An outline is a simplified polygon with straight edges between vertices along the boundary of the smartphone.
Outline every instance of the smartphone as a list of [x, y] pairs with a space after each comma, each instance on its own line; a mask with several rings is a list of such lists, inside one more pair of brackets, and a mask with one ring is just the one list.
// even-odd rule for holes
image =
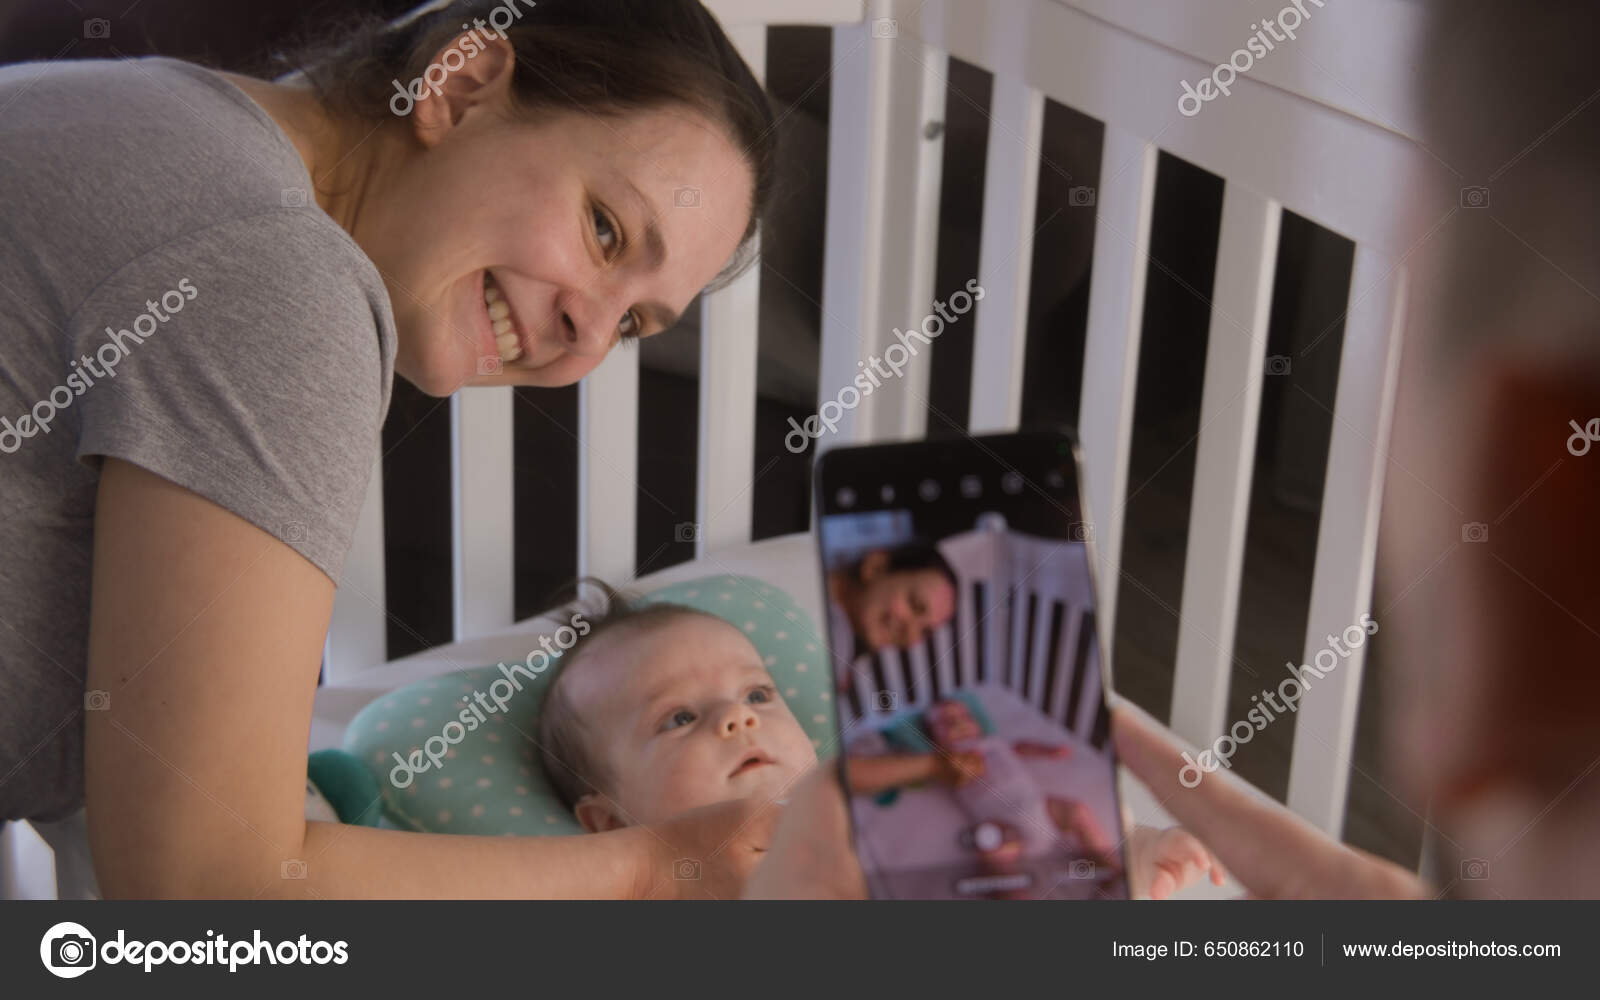
[[874, 898], [1128, 899], [1122, 813], [1109, 728], [1107, 663], [1097, 622], [1092, 525], [1084, 516], [1078, 445], [1069, 432], [1048, 431], [832, 449], [819, 458], [814, 480], [842, 779], [850, 804], [853, 841]]

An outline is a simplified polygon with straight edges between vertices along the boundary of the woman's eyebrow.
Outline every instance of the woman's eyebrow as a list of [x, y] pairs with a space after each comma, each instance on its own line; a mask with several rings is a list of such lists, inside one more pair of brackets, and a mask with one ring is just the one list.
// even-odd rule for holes
[[[648, 268], [652, 270], [659, 270], [664, 266], [667, 256], [666, 244], [656, 221], [659, 215], [654, 206], [630, 178], [622, 178], [625, 185], [638, 203], [646, 221], [643, 228], [643, 240]], [[677, 325], [682, 318], [682, 314], [659, 302], [646, 302], [639, 305], [640, 311], [661, 330], [667, 330]]]
[[664, 266], [667, 255], [665, 243], [656, 220], [661, 214], [631, 179], [623, 178], [626, 186], [639, 204], [646, 221], [643, 228], [643, 239], [650, 268], [657, 271]]

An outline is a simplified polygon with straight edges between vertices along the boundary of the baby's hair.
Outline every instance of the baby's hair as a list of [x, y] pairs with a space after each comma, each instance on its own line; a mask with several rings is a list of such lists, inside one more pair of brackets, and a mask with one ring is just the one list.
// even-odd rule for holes
[[[600, 592], [602, 600], [594, 611], [580, 607], [591, 630], [563, 653], [560, 666], [545, 697], [537, 725], [541, 765], [554, 790], [568, 809], [573, 809], [583, 797], [593, 791], [603, 791], [612, 779], [602, 758], [592, 751], [593, 740], [563, 683], [584, 660], [598, 637], [626, 628], [658, 626], [687, 615], [703, 616], [718, 622], [722, 619], [686, 605], [663, 602], [645, 603], [625, 595], [600, 580], [590, 577], [579, 581], [580, 594], [584, 584]], [[579, 606], [592, 602], [576, 601]]]

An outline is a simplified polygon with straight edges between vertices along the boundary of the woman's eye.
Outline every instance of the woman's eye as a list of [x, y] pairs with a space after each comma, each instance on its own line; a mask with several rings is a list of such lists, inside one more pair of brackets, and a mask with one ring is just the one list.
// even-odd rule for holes
[[668, 718], [663, 726], [664, 730], [669, 730], [692, 724], [697, 719], [693, 711], [686, 709], [679, 709]]
[[621, 338], [626, 339], [637, 338], [640, 334], [640, 323], [635, 313], [631, 310], [623, 316], [618, 326], [618, 331]]
[[597, 207], [593, 209], [596, 236], [604, 253], [609, 257], [619, 245], [619, 235], [608, 217]]

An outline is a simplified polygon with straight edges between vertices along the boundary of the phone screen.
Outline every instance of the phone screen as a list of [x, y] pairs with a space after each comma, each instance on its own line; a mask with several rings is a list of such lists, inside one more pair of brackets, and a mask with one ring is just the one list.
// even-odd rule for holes
[[820, 460], [815, 482], [841, 759], [857, 852], [874, 898], [1128, 898], [1123, 842], [1092, 571], [1092, 527], [1083, 519], [1076, 443], [1065, 433], [1044, 432], [831, 450]]

